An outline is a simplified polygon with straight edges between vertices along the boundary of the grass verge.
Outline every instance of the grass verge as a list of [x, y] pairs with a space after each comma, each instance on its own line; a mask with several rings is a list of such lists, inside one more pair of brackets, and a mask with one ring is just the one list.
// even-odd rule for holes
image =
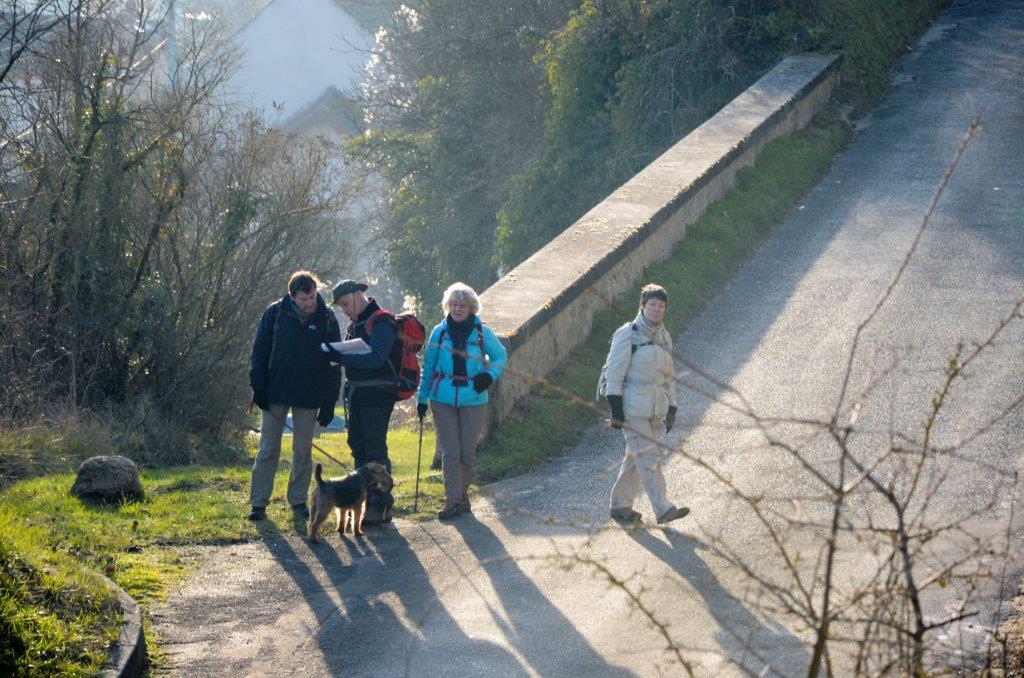
[[65, 553], [51, 549], [40, 537], [40, 530], [27, 525], [24, 518], [13, 514], [6, 505], [0, 505], [0, 676], [76, 676], [95, 675], [106, 659], [106, 650], [116, 639], [121, 619], [120, 609], [111, 591], [95, 573]]
[[[266, 529], [276, 534], [278, 529], [247, 521], [250, 466], [232, 465], [143, 469], [142, 476], [146, 499], [121, 506], [99, 506], [83, 503], [69, 493], [75, 474], [59, 473], [15, 482], [0, 493], [0, 675], [93, 675], [105, 658], [106, 648], [114, 641], [120, 621], [118, 609], [100, 580], [89, 572], [103, 572], [137, 600], [142, 609], [149, 648], [156, 666], [163, 660], [158, 638], [149, 624], [149, 611], [187, 571], [195, 556], [194, 546], [236, 543], [260, 539]], [[413, 511], [418, 447], [418, 432], [405, 428], [393, 430], [389, 437], [395, 479], [396, 513], [415, 521], [431, 515], [444, 501], [440, 473], [428, 470], [434, 449], [434, 434], [429, 430], [424, 433], [419, 510]], [[276, 526], [294, 526], [285, 497], [291, 454], [291, 436], [285, 436], [268, 517]], [[342, 461], [350, 458], [343, 433], [326, 433], [315, 443]], [[324, 476], [341, 475], [347, 471], [315, 452], [314, 458], [324, 463]], [[256, 454], [254, 437], [248, 444], [250, 456]]]
[[[769, 142], [754, 166], [739, 171], [736, 186], [708, 208], [707, 212], [691, 226], [669, 258], [646, 268], [640, 279], [661, 284], [668, 290], [670, 302], [666, 322], [674, 337], [696, 318], [703, 306], [771, 232], [788, 217], [802, 197], [825, 175], [835, 155], [852, 141], [852, 128], [831, 109], [824, 111], [804, 131]], [[627, 293], [613, 300], [609, 307], [596, 315], [590, 336], [559, 369], [547, 376], [546, 383], [537, 387], [526, 404], [517, 409], [481, 448], [477, 467], [481, 482], [496, 480], [539, 465], [576, 441], [584, 429], [597, 421], [591, 409], [573, 402], [566, 394], [591, 402], [611, 335], [618, 326], [636, 316], [636, 293]]]

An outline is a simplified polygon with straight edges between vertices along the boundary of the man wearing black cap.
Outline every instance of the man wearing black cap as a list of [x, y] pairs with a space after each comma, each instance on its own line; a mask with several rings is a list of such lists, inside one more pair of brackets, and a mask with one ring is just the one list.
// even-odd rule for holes
[[[397, 397], [395, 364], [396, 334], [396, 323], [393, 315], [380, 307], [375, 298], [366, 296], [367, 284], [345, 279], [333, 289], [333, 302], [352, 321], [347, 330], [346, 339], [360, 338], [368, 344], [371, 350], [364, 354], [341, 353], [329, 351], [334, 362], [339, 362], [345, 368], [346, 382], [344, 394], [346, 403], [348, 438], [356, 468], [373, 461], [382, 464], [391, 472], [391, 463], [388, 457], [387, 436], [390, 419]], [[373, 488], [368, 495], [364, 523], [389, 522], [394, 501], [390, 493]]]

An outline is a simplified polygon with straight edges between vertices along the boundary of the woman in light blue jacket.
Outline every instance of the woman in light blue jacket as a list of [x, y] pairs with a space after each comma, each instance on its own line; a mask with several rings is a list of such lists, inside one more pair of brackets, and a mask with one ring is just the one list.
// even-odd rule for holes
[[471, 511], [467, 493], [473, 476], [477, 442], [485, 422], [489, 387], [501, 376], [507, 361], [507, 351], [490, 328], [479, 320], [480, 302], [474, 290], [462, 282], [451, 285], [445, 292], [441, 303], [446, 316], [430, 333], [422, 365], [417, 411], [420, 420], [425, 416], [429, 403], [442, 455], [442, 470], [445, 494], [444, 506], [438, 513], [438, 519], [447, 520]]

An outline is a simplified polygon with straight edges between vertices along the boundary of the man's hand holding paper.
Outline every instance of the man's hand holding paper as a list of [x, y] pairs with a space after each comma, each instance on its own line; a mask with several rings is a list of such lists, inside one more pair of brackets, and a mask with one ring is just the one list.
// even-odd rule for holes
[[348, 340], [321, 344], [321, 350], [328, 355], [332, 363], [340, 363], [342, 354], [366, 354], [372, 352], [369, 346], [361, 337]]

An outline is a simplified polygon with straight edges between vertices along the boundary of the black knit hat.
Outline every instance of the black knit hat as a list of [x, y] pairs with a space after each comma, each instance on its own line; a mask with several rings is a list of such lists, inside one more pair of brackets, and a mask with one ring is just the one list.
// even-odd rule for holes
[[333, 303], [337, 304], [340, 298], [345, 295], [359, 291], [365, 291], [368, 289], [368, 285], [352, 280], [344, 280], [335, 286], [332, 293], [333, 299]]

